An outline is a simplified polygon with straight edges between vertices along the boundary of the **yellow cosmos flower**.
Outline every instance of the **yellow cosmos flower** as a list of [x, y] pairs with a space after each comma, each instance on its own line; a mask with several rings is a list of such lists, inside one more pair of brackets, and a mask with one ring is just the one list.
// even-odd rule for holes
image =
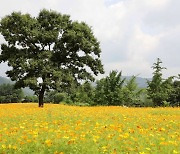
[[2, 149], [6, 149], [6, 145], [4, 144], [2, 144]]
[[179, 153], [175, 150], [173, 150], [173, 154], [177, 154]]
[[49, 139], [48, 138], [45, 142], [48, 147], [50, 147], [52, 145], [52, 141]]

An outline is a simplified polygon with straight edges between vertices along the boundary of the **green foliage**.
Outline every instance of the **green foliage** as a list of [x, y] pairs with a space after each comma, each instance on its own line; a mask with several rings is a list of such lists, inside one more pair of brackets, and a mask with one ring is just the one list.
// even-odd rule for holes
[[152, 67], [154, 71], [153, 74], [153, 76], [152, 81], [148, 81], [148, 87], [147, 89], [149, 98], [151, 98], [156, 106], [161, 106], [163, 103], [167, 98], [166, 94], [164, 92], [164, 88], [162, 76], [162, 70], [166, 68], [160, 66], [162, 62], [158, 57], [156, 64], [155, 62]]
[[121, 72], [119, 73], [116, 71], [111, 71], [109, 75], [109, 76], [106, 77], [98, 81], [97, 80], [97, 84], [95, 92], [95, 102], [100, 105], [122, 105], [122, 101], [123, 97], [122, 93], [122, 89], [125, 79], [122, 79], [122, 75]]
[[68, 15], [63, 15], [54, 11], [42, 10], [37, 17], [33, 17], [29, 14], [22, 14], [19, 12], [15, 12], [3, 18], [0, 23], [0, 31], [7, 43], [5, 44], [1, 44], [1, 49], [0, 62], [7, 62], [10, 67], [13, 69], [7, 72], [8, 77], [10, 77], [12, 81], [16, 81], [15, 87], [30, 87], [39, 97], [39, 105], [43, 107], [43, 100], [46, 90], [70, 87], [72, 82], [72, 81], [87, 80], [94, 80], [94, 75], [98, 75], [99, 73], [103, 73], [103, 67], [101, 63], [100, 56], [101, 51], [97, 39], [95, 38], [91, 29], [85, 22], [78, 23], [77, 21], [73, 22]]
[[45, 97], [45, 101], [48, 102], [57, 103], [64, 102], [62, 103], [72, 104], [72, 102], [76, 105], [81, 105], [82, 107], [82, 103], [84, 105], [91, 105], [93, 104], [94, 94], [94, 89], [91, 84], [91, 83], [86, 81], [85, 83], [78, 85], [80, 86], [73, 87], [76, 89], [70, 89], [71, 91], [68, 90], [68, 91], [61, 89], [59, 92], [55, 90], [53, 91], [47, 92]]
[[38, 102], [38, 100], [37, 96], [25, 96], [22, 102], [24, 103], [33, 102]]
[[126, 81], [125, 86], [123, 88], [123, 105], [128, 106], [141, 106], [140, 101], [141, 99], [140, 98], [143, 91], [143, 89], [139, 89], [137, 84], [136, 81], [136, 76], [133, 76], [129, 79], [131, 80]]
[[54, 103], [58, 103], [57, 104], [63, 101], [64, 99], [65, 101], [66, 95], [62, 93], [56, 93], [54, 96]]
[[11, 103], [20, 102], [22, 100], [23, 96], [23, 94], [22, 89], [16, 89], [15, 90], [14, 85], [10, 84], [3, 84], [1, 85], [0, 86], [0, 103]]
[[167, 79], [163, 80], [162, 75], [162, 70], [166, 68], [160, 66], [162, 62], [158, 57], [156, 64], [155, 62], [152, 68], [154, 69], [152, 81], [148, 81], [148, 87], [147, 89], [149, 98], [151, 98], [154, 103], [155, 106], [162, 106], [166, 105], [168, 101], [174, 90], [173, 85], [173, 78], [175, 77], [170, 77]]
[[53, 90], [51, 91], [46, 92], [45, 96], [45, 100], [43, 101], [48, 102], [53, 102], [54, 104], [54, 95], [59, 92], [56, 92], [58, 91]]
[[174, 81], [172, 85], [173, 87], [173, 89], [168, 100], [172, 106], [180, 106], [180, 73], [179, 75], [175, 81]]
[[170, 106], [170, 102], [164, 101], [163, 102], [163, 106], [165, 107], [169, 107]]
[[73, 97], [73, 101], [77, 103], [77, 102], [82, 103], [89, 104], [93, 105], [94, 104], [93, 99], [94, 101], [94, 94], [95, 96], [94, 91], [94, 89], [91, 84], [91, 83], [86, 81], [86, 82], [81, 85], [77, 88], [74, 96]]
[[47, 92], [45, 96], [45, 102], [57, 104], [64, 102], [67, 103], [71, 103], [71, 102], [70, 98], [66, 92], [59, 92], [55, 90], [53, 90], [48, 92]]

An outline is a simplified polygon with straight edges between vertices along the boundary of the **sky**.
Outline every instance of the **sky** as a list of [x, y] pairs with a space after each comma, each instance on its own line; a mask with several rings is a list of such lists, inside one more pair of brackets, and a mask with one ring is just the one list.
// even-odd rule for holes
[[[101, 59], [104, 66], [105, 73], [103, 76], [99, 74], [98, 79], [108, 74], [112, 70], [122, 71], [123, 76], [127, 76], [136, 75], [147, 78], [152, 77], [152, 66], [159, 57], [162, 61], [162, 65], [168, 69], [163, 71], [164, 78], [180, 74], [180, 0], [1, 0], [0, 11], [0, 18], [10, 14], [14, 11], [19, 11], [23, 13], [28, 13], [36, 17], [42, 8], [54, 10], [63, 14], [69, 14], [72, 20], [85, 21], [88, 25], [92, 27], [93, 33], [100, 43], [102, 52], [101, 55]], [[0, 64], [0, 76], [6, 76], [5, 73], [9, 68], [6, 64]], [[4, 43], [3, 37], [0, 35], [0, 43]]]

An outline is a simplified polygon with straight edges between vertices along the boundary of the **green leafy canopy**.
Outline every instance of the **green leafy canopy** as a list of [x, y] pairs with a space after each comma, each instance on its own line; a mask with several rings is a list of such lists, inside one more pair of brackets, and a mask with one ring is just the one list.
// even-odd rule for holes
[[94, 80], [94, 75], [98, 75], [99, 73], [103, 73], [103, 67], [101, 63], [100, 56], [101, 51], [99, 43], [96, 38], [95, 38], [91, 29], [86, 23], [74, 21], [70, 20], [70, 16], [61, 14], [53, 11], [43, 9], [37, 17], [33, 17], [29, 14], [22, 14], [19, 12], [15, 12], [3, 18], [0, 23], [0, 31], [7, 43], [1, 45], [1, 49], [0, 62], [7, 62], [12, 69], [6, 73], [13, 81], [16, 81], [16, 87], [24, 87], [28, 86], [39, 95], [44, 93], [46, 90], [53, 89], [57, 89], [60, 87], [70, 86], [72, 80], [77, 82], [80, 80]]

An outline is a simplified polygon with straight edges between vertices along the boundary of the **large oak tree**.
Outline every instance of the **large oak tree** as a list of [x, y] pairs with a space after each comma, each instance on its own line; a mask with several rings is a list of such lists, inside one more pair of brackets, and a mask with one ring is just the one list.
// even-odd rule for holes
[[20, 12], [15, 12], [3, 18], [0, 22], [0, 31], [7, 43], [1, 44], [1, 49], [0, 62], [7, 62], [12, 69], [6, 72], [8, 76], [14, 81], [16, 81], [16, 87], [29, 87], [39, 96], [39, 106], [43, 108], [43, 100], [46, 90], [62, 88], [66, 86], [70, 86], [71, 82], [83, 80], [94, 80], [94, 75], [98, 75], [99, 73], [103, 73], [103, 67], [101, 63], [100, 56], [101, 51], [100, 46], [91, 29], [86, 23], [74, 21], [70, 20], [70, 16], [61, 14], [53, 11], [43, 9], [37, 17], [33, 17], [29, 14], [23, 14]]

